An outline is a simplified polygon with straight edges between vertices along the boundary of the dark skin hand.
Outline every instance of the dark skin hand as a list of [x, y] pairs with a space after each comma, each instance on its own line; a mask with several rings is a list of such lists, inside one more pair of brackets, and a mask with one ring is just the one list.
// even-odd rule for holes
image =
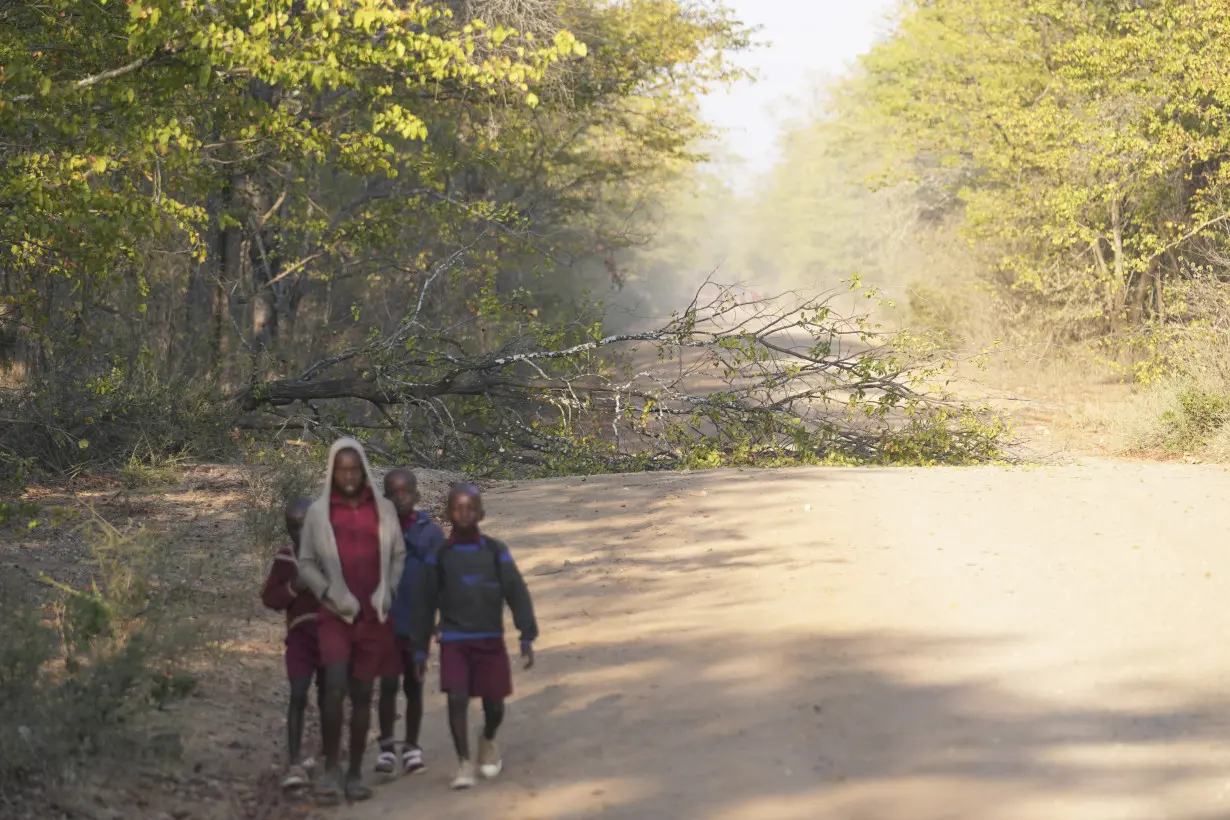
[[332, 478], [332, 487], [346, 500], [357, 503], [360, 496], [366, 485], [366, 475], [361, 458], [356, 450], [350, 449], [344, 449], [336, 454]]

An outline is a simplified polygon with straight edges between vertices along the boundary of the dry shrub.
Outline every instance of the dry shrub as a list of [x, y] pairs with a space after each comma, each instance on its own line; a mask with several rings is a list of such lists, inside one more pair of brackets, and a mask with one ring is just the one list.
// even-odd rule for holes
[[88, 470], [121, 470], [134, 484], [161, 483], [167, 467], [187, 458], [214, 459], [232, 456], [236, 451], [227, 418], [204, 385], [168, 383], [142, 371], [116, 368], [104, 376], [79, 376], [72, 371], [53, 372], [18, 389], [0, 389], [0, 480], [18, 485], [36, 476], [56, 476]]
[[1164, 451], [1173, 454], [1186, 454], [1219, 461], [1230, 459], [1230, 431], [1230, 342], [1226, 330], [1230, 325], [1230, 285], [1203, 275], [1172, 289], [1170, 294], [1176, 315], [1173, 322], [1144, 330], [1139, 345], [1144, 352], [1135, 371], [1143, 383], [1140, 392], [1118, 412], [1115, 422], [1115, 449], [1121, 452]]
[[1202, 450], [1202, 455], [1205, 460], [1220, 463], [1230, 463], [1230, 425], [1224, 424], [1214, 432], [1207, 439]]
[[170, 539], [142, 528], [120, 529], [93, 515], [81, 529], [89, 558], [90, 582], [81, 589], [45, 578], [42, 590], [5, 574], [0, 593], [0, 727], [0, 788], [18, 788], [27, 783], [73, 779], [79, 766], [95, 766], [100, 759], [118, 764], [139, 760], [142, 753], [168, 754], [166, 744], [151, 744], [149, 715], [193, 691], [196, 681], [188, 667], [208, 641], [200, 624], [176, 616], [174, 602], [190, 580], [172, 581], [184, 569], [173, 558]]
[[270, 556], [285, 542], [284, 511], [286, 504], [297, 497], [316, 496], [324, 476], [326, 452], [322, 447], [286, 443], [282, 445], [251, 449], [245, 460], [250, 468], [244, 472], [248, 483], [246, 518], [247, 530], [251, 535], [254, 550], [263, 558]]

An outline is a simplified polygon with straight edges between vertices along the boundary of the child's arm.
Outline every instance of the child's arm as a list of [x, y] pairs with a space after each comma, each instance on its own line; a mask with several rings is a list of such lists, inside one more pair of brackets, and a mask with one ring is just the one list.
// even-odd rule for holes
[[395, 537], [390, 538], [390, 564], [388, 568], [388, 590], [395, 595], [405, 570], [405, 564], [406, 550], [404, 537], [399, 524], [395, 532]]
[[298, 559], [298, 576], [301, 583], [322, 603], [328, 599], [329, 580], [324, 573], [315, 549], [321, 534], [317, 532], [318, 526], [315, 516], [309, 514], [305, 520], [300, 540], [300, 549]]
[[432, 549], [425, 559], [420, 578], [420, 587], [413, 599], [414, 605], [412, 612], [412, 644], [416, 665], [425, 664], [437, 615], [439, 593], [440, 549]]
[[532, 601], [528, 588], [513, 559], [506, 545], [497, 543], [499, 549], [498, 556], [503, 587], [503, 595], [512, 613], [515, 627], [520, 633], [520, 638], [523, 646], [530, 644], [538, 637], [538, 629]]
[[274, 561], [262, 592], [261, 600], [266, 607], [275, 611], [283, 611], [287, 610], [299, 594], [292, 586], [297, 576], [297, 566], [292, 556], [279, 554]]

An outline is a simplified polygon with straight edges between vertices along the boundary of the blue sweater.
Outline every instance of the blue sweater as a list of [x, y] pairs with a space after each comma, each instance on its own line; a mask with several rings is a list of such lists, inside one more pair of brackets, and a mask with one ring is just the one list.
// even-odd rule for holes
[[404, 569], [390, 612], [397, 636], [408, 638], [412, 636], [412, 623], [417, 599], [422, 595], [423, 569], [428, 558], [436, 553], [445, 541], [443, 530], [423, 511], [418, 511], [416, 520], [405, 529], [403, 536], [406, 549]]

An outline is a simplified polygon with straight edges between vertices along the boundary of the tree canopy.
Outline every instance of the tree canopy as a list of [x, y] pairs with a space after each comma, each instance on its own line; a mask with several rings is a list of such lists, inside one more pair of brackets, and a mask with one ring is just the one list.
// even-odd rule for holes
[[[607, 453], [612, 464], [642, 464], [653, 454], [684, 464], [693, 434], [721, 458], [808, 460], [915, 453], [910, 444], [881, 448], [869, 419], [896, 429], [925, 418], [922, 458], [968, 451], [947, 433], [979, 417], [922, 390], [915, 377], [935, 371], [939, 355], [869, 333], [856, 351], [831, 348], [847, 326], [827, 301], [804, 300], [781, 315], [805, 316], [811, 342], [773, 354], [774, 331], [701, 332], [701, 324], [728, 314], [727, 290], [632, 337], [673, 358], [704, 349], [730, 389], [705, 394], [640, 373], [619, 382], [625, 337], [608, 332], [598, 292], [621, 287], [638, 268], [672, 272], [670, 258], [628, 254], [662, 231], [666, 205], [691, 183], [712, 131], [698, 116], [698, 97], [744, 74], [730, 60], [753, 36], [718, 0], [454, 0], [141, 0], [38, 4], [0, 3], [0, 370], [12, 391], [1, 394], [0, 458], [19, 469], [34, 463], [64, 469], [128, 457], [137, 441], [151, 453], [203, 447], [191, 431], [382, 431], [420, 463], [496, 467], [513, 456], [558, 469], [562, 455]], [[632, 451], [608, 450], [622, 420], [642, 438]], [[785, 213], [780, 227], [803, 233], [807, 221]], [[994, 432], [967, 453], [993, 452]]]
[[868, 55], [845, 89], [871, 112], [887, 137], [897, 178], [917, 180], [952, 199], [962, 216], [965, 233], [984, 254], [995, 281], [1016, 301], [1027, 305], [1031, 320], [1069, 337], [1081, 338], [1189, 317], [1183, 284], [1226, 259], [1228, 178], [1224, 160], [1230, 147], [1227, 18], [1220, 4], [1203, 0], [1158, 0], [1149, 3], [1060, 0], [933, 0], [901, 3], [897, 31]]

